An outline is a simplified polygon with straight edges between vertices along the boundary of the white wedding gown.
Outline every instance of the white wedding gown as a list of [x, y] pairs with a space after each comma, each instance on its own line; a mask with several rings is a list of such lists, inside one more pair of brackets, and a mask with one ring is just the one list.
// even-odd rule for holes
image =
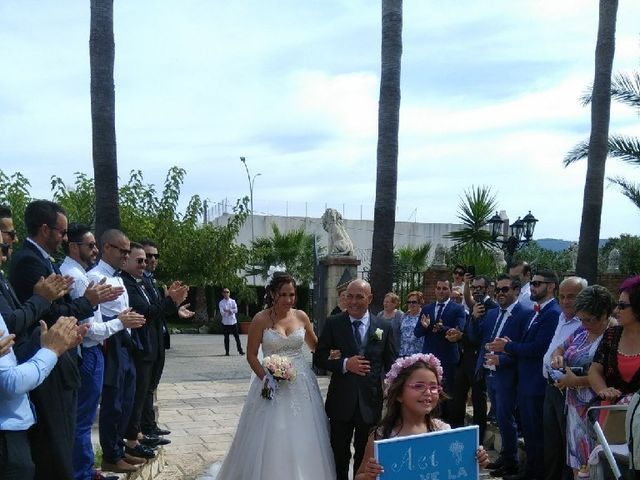
[[251, 384], [231, 447], [222, 465], [214, 465], [206, 478], [226, 480], [335, 480], [335, 467], [329, 439], [328, 420], [325, 413], [322, 398], [316, 378], [302, 352], [305, 334], [304, 328], [299, 328], [286, 337], [271, 328], [263, 331], [262, 348], [264, 356], [275, 354], [284, 355], [291, 359], [297, 371], [295, 382], [281, 381], [273, 399], [269, 400], [261, 397], [262, 382], [256, 377]]

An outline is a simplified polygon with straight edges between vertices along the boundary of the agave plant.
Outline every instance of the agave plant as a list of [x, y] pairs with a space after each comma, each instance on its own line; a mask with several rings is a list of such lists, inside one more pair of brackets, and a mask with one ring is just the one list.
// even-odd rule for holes
[[464, 197], [460, 199], [458, 217], [464, 226], [459, 230], [447, 234], [447, 237], [453, 239], [456, 245], [466, 245], [471, 244], [488, 250], [494, 245], [491, 237], [491, 233], [486, 227], [487, 223], [496, 209], [496, 197], [492, 192], [490, 186], [472, 186], [471, 189], [464, 192]]

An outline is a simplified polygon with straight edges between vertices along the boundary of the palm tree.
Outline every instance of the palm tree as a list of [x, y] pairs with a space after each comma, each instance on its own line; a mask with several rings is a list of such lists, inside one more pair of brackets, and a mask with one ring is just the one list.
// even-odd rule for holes
[[395, 273], [410, 272], [423, 272], [427, 267], [429, 254], [431, 250], [431, 242], [427, 242], [419, 246], [408, 245], [397, 248], [394, 252], [394, 269]]
[[[640, 71], [629, 74], [617, 73], [612, 80], [610, 95], [613, 99], [640, 110]], [[608, 152], [609, 156], [640, 167], [640, 139], [633, 137], [611, 134], [608, 139]], [[622, 177], [608, 177], [609, 182], [620, 187], [621, 192], [631, 200], [640, 209], [640, 185], [629, 181]], [[566, 155], [563, 164], [567, 166], [588, 156], [588, 143], [584, 141], [577, 145]], [[583, 105], [588, 105], [591, 101], [591, 93], [589, 92], [581, 98]]]
[[117, 155], [116, 150], [114, 66], [115, 49], [113, 27], [113, 0], [91, 0], [90, 36], [91, 106], [94, 173], [96, 196], [96, 223], [95, 227], [97, 239], [108, 228], [119, 228], [120, 222], [118, 199]]
[[374, 297], [373, 306], [375, 310], [381, 309], [384, 295], [391, 290], [393, 275], [393, 241], [395, 226], [395, 215], [397, 195], [397, 173], [400, 96], [400, 82], [402, 47], [402, 0], [382, 0], [382, 34], [381, 57], [381, 77], [379, 103], [377, 159], [376, 196], [374, 211], [374, 228], [373, 235], [370, 280]]
[[591, 107], [591, 131], [589, 143], [587, 166], [576, 270], [576, 274], [586, 279], [591, 283], [596, 282], [598, 267], [598, 248], [601, 220], [606, 158], [608, 153], [608, 139], [610, 115], [612, 66], [615, 50], [615, 34], [618, 0], [599, 0], [599, 22], [595, 58], [595, 71]]
[[490, 231], [485, 228], [497, 206], [496, 197], [492, 192], [490, 186], [472, 186], [471, 189], [464, 192], [464, 197], [460, 199], [458, 209], [458, 217], [461, 221], [463, 225], [462, 229], [447, 234], [447, 237], [453, 239], [456, 245], [465, 245], [470, 244], [481, 249], [490, 249], [493, 245]]
[[306, 233], [303, 227], [282, 233], [275, 222], [272, 226], [272, 237], [258, 237], [252, 243], [252, 251], [251, 256], [254, 263], [254, 270], [249, 274], [253, 275], [260, 274], [266, 279], [270, 266], [283, 265], [299, 284], [307, 286], [313, 279], [315, 259], [314, 247], [315, 243], [314, 235]]

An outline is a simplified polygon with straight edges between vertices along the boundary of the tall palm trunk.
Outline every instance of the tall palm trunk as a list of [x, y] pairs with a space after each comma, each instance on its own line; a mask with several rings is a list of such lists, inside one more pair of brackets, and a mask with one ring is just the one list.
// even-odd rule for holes
[[393, 277], [393, 244], [397, 190], [398, 135], [399, 127], [401, 58], [402, 52], [402, 0], [382, 0], [381, 82], [380, 86], [378, 134], [376, 191], [370, 279], [374, 298], [373, 308], [377, 310], [381, 309], [384, 295], [391, 290]]
[[576, 273], [592, 283], [597, 281], [598, 244], [600, 231], [606, 158], [608, 153], [608, 140], [611, 98], [610, 93], [612, 68], [615, 49], [615, 34], [618, 0], [599, 0], [599, 22], [595, 55], [595, 72], [591, 108], [591, 131], [589, 143], [588, 163], [585, 184]]
[[93, 149], [94, 176], [96, 196], [96, 235], [99, 239], [104, 231], [110, 228], [120, 228], [120, 219], [118, 201], [118, 186], [115, 119], [114, 59], [115, 53], [113, 26], [113, 0], [91, 0], [90, 55], [91, 84], [90, 88]]

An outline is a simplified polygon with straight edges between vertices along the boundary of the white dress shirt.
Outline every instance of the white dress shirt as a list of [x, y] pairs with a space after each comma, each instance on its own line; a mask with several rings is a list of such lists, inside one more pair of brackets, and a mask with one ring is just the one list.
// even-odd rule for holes
[[[104, 322], [102, 316], [100, 305], [94, 309], [94, 315], [78, 323], [90, 323], [90, 327], [83, 341], [82, 345], [86, 348], [95, 346], [102, 343], [106, 339], [124, 328], [120, 319], [114, 318], [108, 321]], [[74, 283], [70, 292], [69, 292], [72, 299], [78, 298], [84, 294], [91, 281], [81, 264], [71, 257], [67, 256], [60, 266], [61, 274], [70, 276], [74, 279]]]
[[100, 306], [103, 320], [110, 320], [114, 319], [123, 311], [129, 308], [129, 301], [128, 294], [121, 277], [115, 275], [116, 270], [101, 259], [98, 264], [87, 273], [89, 280], [97, 283], [106, 277], [106, 283], [114, 287], [120, 287], [124, 289], [123, 293], [117, 298], [111, 301], [102, 303]]
[[[231, 298], [227, 299], [223, 298], [219, 303], [219, 310], [221, 314], [222, 318], [222, 325], [233, 325], [237, 323], [236, 314], [238, 310], [236, 302]], [[225, 311], [229, 309], [229, 312]]]

